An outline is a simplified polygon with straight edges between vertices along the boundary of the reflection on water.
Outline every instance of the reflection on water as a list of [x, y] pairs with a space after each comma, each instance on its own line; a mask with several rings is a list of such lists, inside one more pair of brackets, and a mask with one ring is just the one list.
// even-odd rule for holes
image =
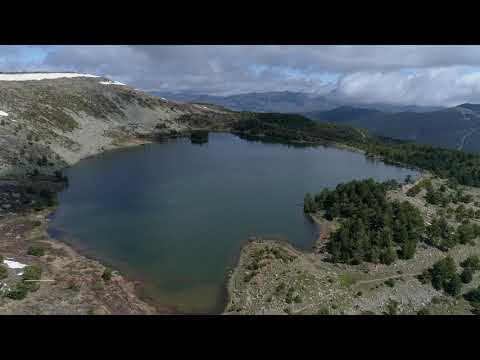
[[270, 143], [251, 142], [230, 134], [210, 133], [208, 141], [199, 146], [187, 138], [106, 153], [79, 163], [66, 171], [71, 185], [59, 195], [60, 205], [51, 223], [51, 231], [61, 230], [65, 240], [77, 248], [120, 270], [132, 279], [141, 279], [144, 283], [142, 294], [178, 311], [203, 313], [221, 311], [224, 304], [224, 285], [227, 269], [234, 265], [241, 247], [250, 236], [281, 239], [303, 249], [311, 249], [317, 228], [303, 214], [302, 203], [305, 192], [319, 192], [324, 187], [333, 187], [340, 183], [354, 179], [371, 177], [380, 181], [393, 178], [402, 182], [406, 175], [416, 172], [365, 159], [362, 154], [330, 147], [296, 147]]

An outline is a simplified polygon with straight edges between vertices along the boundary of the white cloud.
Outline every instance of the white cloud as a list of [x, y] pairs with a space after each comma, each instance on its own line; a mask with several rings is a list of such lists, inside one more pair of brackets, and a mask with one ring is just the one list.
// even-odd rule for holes
[[[385, 45], [371, 46], [347, 45], [309, 46], [291, 45], [287, 46], [273, 45], [266, 46], [254, 45], [203, 46], [173, 45], [164, 46], [148, 45], [137, 46], [121, 45], [85, 46], [51, 46], [44, 59], [30, 62], [29, 70], [70, 71], [103, 75], [144, 90], [192, 91], [213, 94], [225, 94], [260, 91], [301, 91], [323, 93], [336, 88], [336, 95], [363, 102], [389, 102], [397, 104], [448, 105], [466, 101], [480, 102], [479, 89], [480, 71], [472, 67], [480, 65], [480, 46], [455, 46]], [[28, 62], [24, 58], [23, 47], [3, 45], [0, 49], [0, 67], [6, 70], [26, 69]]]
[[467, 102], [480, 102], [480, 70], [467, 73], [465, 67], [443, 67], [439, 68], [416, 69], [414, 73], [405, 74], [400, 71], [384, 72], [359, 72], [346, 75], [339, 81], [337, 89], [338, 96], [346, 100], [365, 103], [382, 103], [451, 106]]

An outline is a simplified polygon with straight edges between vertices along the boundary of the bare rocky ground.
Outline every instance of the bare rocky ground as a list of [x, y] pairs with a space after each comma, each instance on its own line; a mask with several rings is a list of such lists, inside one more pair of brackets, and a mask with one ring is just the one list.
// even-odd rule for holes
[[[328, 262], [328, 256], [322, 250], [329, 233], [338, 225], [325, 221], [319, 215], [312, 217], [320, 224], [321, 234], [312, 252], [304, 253], [287, 244], [271, 240], [257, 240], [249, 242], [243, 249], [237, 266], [230, 277], [228, 286], [229, 301], [224, 314], [398, 314], [416, 314], [420, 311], [427, 311], [432, 314], [471, 314], [471, 306], [460, 296], [454, 298], [434, 289], [430, 283], [422, 284], [416, 277], [437, 261], [449, 255], [456, 261], [457, 265], [469, 255], [480, 255], [480, 239], [475, 240], [475, 245], [458, 245], [447, 252], [443, 252], [420, 241], [415, 258], [408, 260], [398, 260], [392, 265], [371, 264], [365, 263], [355, 266]], [[400, 190], [392, 191], [388, 194], [391, 199], [405, 200], [410, 202], [421, 210], [428, 223], [441, 208], [428, 204], [424, 199], [425, 189], [414, 197], [410, 197], [405, 194], [412, 185], [406, 185]], [[464, 191], [474, 196], [474, 200], [467, 206], [479, 210], [475, 203], [480, 199], [480, 189], [463, 187]], [[480, 274], [476, 273], [471, 283], [463, 286], [463, 293], [480, 285]], [[432, 179], [433, 187], [438, 188], [446, 180]], [[426, 174], [423, 178], [432, 176]], [[450, 220], [454, 226], [455, 220]]]

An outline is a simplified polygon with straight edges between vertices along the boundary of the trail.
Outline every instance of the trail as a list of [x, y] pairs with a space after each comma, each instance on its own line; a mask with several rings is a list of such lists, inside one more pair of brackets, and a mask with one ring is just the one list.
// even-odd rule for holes
[[[403, 274], [388, 276], [386, 277], [367, 280], [359, 281], [354, 284], [355, 285], [368, 284], [376, 282], [385, 281], [391, 279], [401, 278], [408, 277], [413, 277], [421, 275], [421, 273], [411, 273], [409, 274]], [[309, 304], [291, 313], [296, 314], [308, 309], [316, 306], [320, 306], [325, 304], [325, 302], [319, 302], [321, 303], [317, 303]]]
[[420, 273], [412, 273], [410, 274], [404, 274], [394, 275], [382, 278], [378, 278], [369, 280], [364, 280], [356, 282], [355, 285], [363, 284], [367, 284], [376, 282], [389, 280], [392, 279], [407, 277], [414, 277], [422, 274]]
[[[473, 127], [461, 138], [459, 146], [458, 145], [457, 150], [461, 151], [463, 150], [466, 139], [469, 137], [479, 129], [478, 127]], [[477, 114], [473, 112], [468, 112], [464, 110], [461, 110], [460, 112], [464, 120], [474, 122], [473, 117], [479, 118], [480, 116]], [[470, 117], [466, 116], [469, 115]]]
[[471, 136], [475, 131], [480, 130], [477, 128], [472, 128], [468, 133], [463, 136], [460, 142], [460, 144], [457, 149], [458, 150], [460, 151], [463, 150], [464, 145], [467, 138]]

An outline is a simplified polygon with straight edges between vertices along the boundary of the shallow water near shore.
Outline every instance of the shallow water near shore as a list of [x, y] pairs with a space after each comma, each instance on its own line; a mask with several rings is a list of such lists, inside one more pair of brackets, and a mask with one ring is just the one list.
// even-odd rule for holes
[[307, 250], [312, 247], [317, 228], [303, 213], [302, 202], [306, 192], [317, 192], [354, 179], [372, 178], [379, 181], [390, 179], [403, 181], [407, 175], [418, 176], [417, 172], [366, 159], [361, 153], [330, 147], [297, 147], [248, 141], [227, 133], [211, 133], [207, 144], [191, 144], [189, 139], [178, 139], [105, 153], [78, 163], [65, 171], [70, 181], [69, 187], [59, 194], [59, 206], [50, 223], [50, 233], [80, 250], [121, 271], [129, 278], [142, 281], [142, 294], [153, 302], [181, 313], [210, 313], [221, 312], [225, 303], [225, 280], [228, 269], [234, 266], [241, 247], [250, 236], [284, 240], [301, 249]]

